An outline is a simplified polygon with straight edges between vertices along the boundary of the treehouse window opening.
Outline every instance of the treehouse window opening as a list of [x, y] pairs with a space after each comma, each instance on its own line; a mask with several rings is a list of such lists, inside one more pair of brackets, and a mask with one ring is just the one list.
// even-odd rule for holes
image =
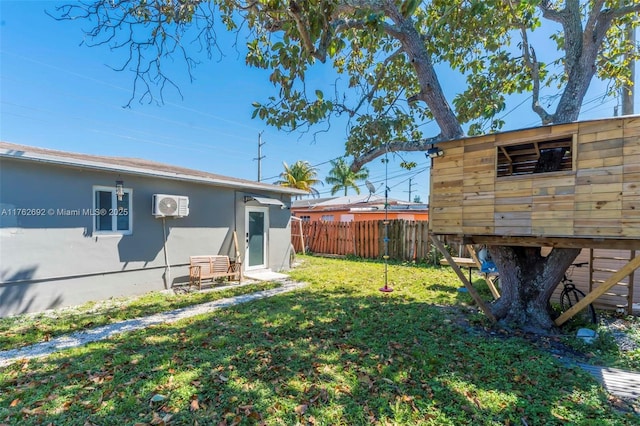
[[570, 136], [562, 139], [521, 143], [512, 145], [505, 145], [497, 147], [497, 177], [513, 176], [573, 170], [573, 156], [572, 154], [573, 138]]

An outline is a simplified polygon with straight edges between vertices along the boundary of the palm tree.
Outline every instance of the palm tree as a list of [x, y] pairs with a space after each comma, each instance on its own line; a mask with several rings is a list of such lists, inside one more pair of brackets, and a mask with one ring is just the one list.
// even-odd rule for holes
[[281, 179], [275, 182], [276, 185], [304, 190], [315, 196], [319, 195], [319, 192], [312, 186], [318, 183], [322, 184], [322, 182], [317, 179], [317, 170], [306, 161], [298, 160], [290, 168], [285, 161], [283, 162], [284, 170], [280, 175]]
[[358, 172], [353, 172], [343, 158], [339, 158], [339, 159], [331, 161], [332, 168], [329, 172], [328, 177], [324, 180], [328, 184], [333, 185], [331, 191], [332, 196], [342, 188], [344, 188], [344, 195], [346, 196], [349, 187], [354, 188], [356, 194], [360, 194], [359, 186], [355, 182], [366, 179], [369, 175], [369, 171], [365, 168], [360, 169]]

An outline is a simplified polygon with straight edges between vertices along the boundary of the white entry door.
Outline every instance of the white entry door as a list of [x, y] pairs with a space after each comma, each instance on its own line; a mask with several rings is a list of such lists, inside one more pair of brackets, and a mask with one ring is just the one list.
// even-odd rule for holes
[[246, 249], [245, 258], [245, 270], [263, 269], [267, 267], [268, 243], [267, 239], [269, 226], [268, 207], [246, 207], [245, 235], [245, 245]]

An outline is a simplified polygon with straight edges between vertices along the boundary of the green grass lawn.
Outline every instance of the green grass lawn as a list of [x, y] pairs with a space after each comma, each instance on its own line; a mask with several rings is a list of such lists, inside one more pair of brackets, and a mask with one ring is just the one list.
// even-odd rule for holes
[[389, 265], [388, 279], [395, 292], [386, 295], [377, 291], [384, 283], [384, 266], [378, 263], [302, 257], [303, 264], [291, 273], [292, 278], [309, 283], [308, 288], [148, 329], [0, 369], [0, 423], [27, 425], [131, 425], [140, 424], [207, 425], [211, 424], [324, 425], [395, 424], [407, 425], [556, 425], [637, 425], [638, 417], [614, 410], [599, 385], [587, 373], [566, 366], [525, 339], [475, 331], [484, 325], [484, 318], [469, 305], [471, 298], [458, 290], [459, 282], [451, 270], [407, 265]]
[[78, 307], [68, 308], [40, 313], [0, 318], [0, 351], [12, 349], [49, 340], [58, 336], [138, 317], [152, 315], [158, 313], [193, 305], [268, 289], [278, 287], [275, 282], [265, 284], [252, 284], [235, 287], [216, 289], [212, 287], [212, 291], [171, 294], [159, 292], [153, 292], [137, 297], [112, 299], [102, 302], [90, 302]]

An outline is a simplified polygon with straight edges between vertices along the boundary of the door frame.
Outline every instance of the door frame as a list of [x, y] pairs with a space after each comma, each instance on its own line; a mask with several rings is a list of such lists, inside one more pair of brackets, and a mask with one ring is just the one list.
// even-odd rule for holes
[[[248, 271], [268, 268], [268, 251], [269, 243], [268, 245], [269, 223], [269, 208], [262, 206], [246, 206], [245, 209], [245, 257], [244, 255], [245, 263], [244, 269]], [[263, 243], [263, 260], [262, 264], [250, 266], [249, 263], [250, 255], [249, 232], [249, 218], [251, 212], [261, 212], [264, 214]]]

